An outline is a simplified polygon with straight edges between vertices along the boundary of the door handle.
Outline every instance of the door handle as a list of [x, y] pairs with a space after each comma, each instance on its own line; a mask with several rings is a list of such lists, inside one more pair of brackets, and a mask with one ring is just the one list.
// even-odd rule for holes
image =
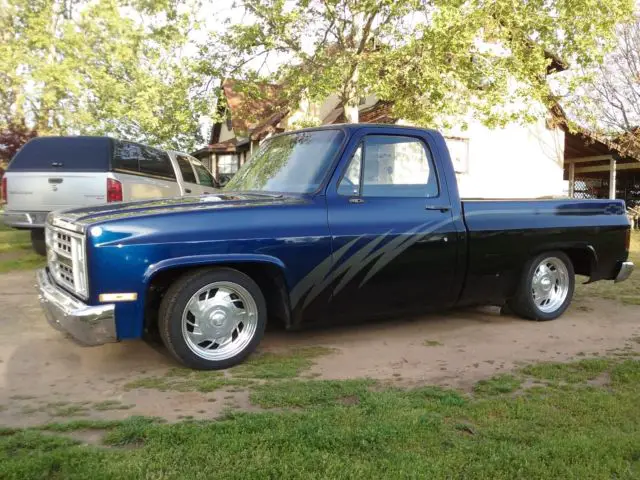
[[353, 198], [349, 198], [349, 203], [356, 204], [360, 204], [364, 203], [364, 200], [362, 198], [356, 197], [351, 197]]
[[435, 211], [437, 210], [442, 212], [446, 212], [452, 209], [450, 208], [452, 207], [445, 205], [427, 205], [425, 208], [426, 210]]
[[185, 193], [191, 193], [192, 192], [191, 189], [185, 189]]
[[60, 184], [64, 181], [63, 180], [62, 178], [49, 178], [48, 181], [48, 183], [53, 184]]

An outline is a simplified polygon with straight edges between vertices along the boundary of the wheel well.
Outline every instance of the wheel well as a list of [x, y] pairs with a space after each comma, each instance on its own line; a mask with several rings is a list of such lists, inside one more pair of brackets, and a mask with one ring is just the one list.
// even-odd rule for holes
[[569, 257], [572, 263], [576, 274], [582, 275], [590, 277], [595, 267], [595, 260], [594, 253], [588, 248], [569, 248], [561, 250]]
[[160, 271], [151, 278], [148, 286], [145, 307], [145, 330], [154, 331], [157, 327], [157, 316], [161, 300], [171, 284], [184, 274], [197, 269], [221, 267], [233, 268], [246, 274], [256, 282], [264, 295], [267, 306], [268, 320], [286, 328], [290, 326], [290, 308], [288, 292], [283, 272], [278, 266], [259, 262], [238, 262], [209, 265], [201, 265], [186, 267], [178, 267]]

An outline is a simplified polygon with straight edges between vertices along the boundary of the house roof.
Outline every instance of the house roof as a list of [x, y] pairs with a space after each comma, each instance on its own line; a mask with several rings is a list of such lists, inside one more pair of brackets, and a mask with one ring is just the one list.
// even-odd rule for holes
[[634, 162], [640, 161], [640, 151], [634, 141], [629, 139], [633, 137], [633, 132], [621, 136], [616, 139], [609, 139], [595, 132], [589, 130], [583, 127], [573, 125], [573, 129], [569, 127], [570, 122], [563, 108], [557, 103], [551, 107], [550, 112], [554, 119], [554, 124], [562, 128], [565, 132], [565, 140], [564, 159], [568, 160], [583, 157], [593, 156], [612, 155], [623, 161]]
[[206, 156], [211, 153], [223, 154], [228, 153], [236, 153], [249, 150], [250, 146], [249, 143], [250, 143], [249, 139], [241, 139], [233, 138], [223, 142], [212, 143], [190, 154], [198, 159]]
[[288, 115], [289, 111], [288, 109], [283, 109], [278, 112], [276, 112], [258, 124], [251, 130], [250, 135], [251, 140], [260, 140], [265, 136], [270, 133], [276, 132], [278, 130], [277, 125]]
[[257, 127], [264, 128], [266, 124], [278, 117], [281, 121], [288, 111], [281, 96], [283, 90], [281, 86], [273, 84], [246, 82], [228, 79], [223, 82], [222, 88], [226, 102], [232, 128], [237, 136], [253, 136]]
[[[394, 123], [399, 119], [392, 115], [393, 102], [387, 101], [377, 101], [375, 104], [359, 111], [359, 123]], [[337, 107], [323, 119], [323, 124], [333, 124], [346, 123], [346, 119], [343, 107]]]

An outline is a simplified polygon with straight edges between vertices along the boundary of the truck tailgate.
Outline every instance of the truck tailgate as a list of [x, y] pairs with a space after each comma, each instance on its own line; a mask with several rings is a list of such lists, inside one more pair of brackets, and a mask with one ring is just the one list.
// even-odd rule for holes
[[6, 209], [12, 211], [48, 211], [102, 203], [106, 201], [107, 172], [66, 172], [8, 171], [6, 175], [7, 179], [7, 204]]

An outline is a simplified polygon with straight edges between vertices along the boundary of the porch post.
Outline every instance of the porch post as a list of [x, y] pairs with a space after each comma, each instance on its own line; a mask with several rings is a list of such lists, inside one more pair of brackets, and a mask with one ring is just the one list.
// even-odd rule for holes
[[616, 199], [616, 160], [613, 158], [610, 159], [609, 172], [610, 176], [609, 177], [609, 199]]
[[575, 163], [571, 161], [569, 164], [569, 198], [573, 198], [574, 197], [575, 185]]

